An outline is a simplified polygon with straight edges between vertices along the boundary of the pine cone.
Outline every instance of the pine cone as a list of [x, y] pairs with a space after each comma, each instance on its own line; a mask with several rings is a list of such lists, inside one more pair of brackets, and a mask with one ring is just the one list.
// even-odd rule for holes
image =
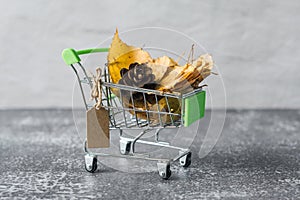
[[[154, 82], [155, 77], [152, 73], [152, 69], [147, 66], [147, 63], [144, 63], [140, 64], [135, 62], [135, 63], [130, 64], [129, 69], [123, 68], [120, 71], [121, 78], [119, 82], [119, 84], [127, 85], [129, 86], [148, 89], [155, 89], [158, 85]], [[129, 91], [125, 90], [121, 90], [122, 96], [122, 100], [125, 106], [129, 108], [132, 108], [134, 103], [134, 107], [143, 110], [149, 109], [149, 106], [151, 106], [156, 103], [155, 97], [154, 94], [145, 94], [145, 98], [147, 102], [145, 107], [144, 95], [140, 92], [131, 92], [133, 93], [131, 95]], [[140, 112], [136, 111], [136, 114], [140, 117], [144, 118], [146, 117], [146, 113], [144, 112]], [[159, 101], [162, 98], [159, 96], [156, 97]]]
[[129, 69], [129, 70], [125, 68], [122, 68], [120, 72], [122, 78], [120, 79], [119, 84], [121, 84], [136, 87], [140, 87], [140, 88], [144, 87], [144, 85], [151, 83], [154, 81], [155, 77], [152, 73], [152, 69], [148, 67], [147, 66], [145, 63], [140, 64], [135, 62], [135, 63], [130, 64]]

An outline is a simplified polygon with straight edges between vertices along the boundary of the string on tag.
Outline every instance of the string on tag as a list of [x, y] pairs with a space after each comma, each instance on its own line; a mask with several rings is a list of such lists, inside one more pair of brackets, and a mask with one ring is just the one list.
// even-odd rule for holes
[[95, 99], [96, 101], [95, 107], [96, 109], [100, 109], [101, 108], [102, 100], [102, 92], [101, 81], [101, 77], [102, 73], [100, 68], [98, 68], [100, 67], [96, 68], [96, 76], [93, 75], [93, 85], [91, 95], [92, 99]]

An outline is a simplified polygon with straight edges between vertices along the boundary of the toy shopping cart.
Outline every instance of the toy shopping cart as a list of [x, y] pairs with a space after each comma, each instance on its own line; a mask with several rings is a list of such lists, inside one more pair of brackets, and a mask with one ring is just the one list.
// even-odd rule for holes
[[[119, 148], [120, 154], [115, 154], [92, 152], [87, 146], [86, 140], [84, 143], [85, 161], [85, 167], [88, 172], [94, 172], [97, 168], [97, 157], [108, 156], [123, 158], [138, 159], [156, 161], [159, 174], [163, 179], [168, 179], [171, 175], [170, 164], [179, 161], [179, 165], [183, 167], [188, 167], [191, 163], [191, 152], [189, 149], [171, 145], [167, 142], [160, 142], [159, 135], [162, 129], [172, 129], [182, 127], [187, 127], [197, 120], [204, 116], [205, 106], [205, 91], [200, 88], [184, 94], [178, 93], [172, 93], [162, 92], [155, 90], [147, 89], [112, 83], [110, 77], [109, 70], [106, 65], [100, 80], [102, 89], [102, 106], [109, 112], [109, 130], [118, 130], [119, 134]], [[82, 50], [66, 49], [62, 52], [62, 56], [66, 64], [72, 68], [76, 75], [79, 85], [80, 90], [86, 110], [88, 110], [94, 105], [89, 105], [83, 88], [83, 84], [88, 84], [92, 89], [91, 77], [88, 76], [79, 56], [86, 54], [90, 54], [108, 52], [109, 48], [95, 48]], [[135, 147], [138, 142], [141, 145], [148, 145], [163, 148], [169, 148], [178, 151], [177, 157], [167, 158], [143, 156], [137, 151]], [[169, 103], [171, 99], [176, 99], [180, 106], [180, 112], [173, 112]], [[145, 110], [141, 110], [135, 105], [134, 98], [137, 98], [137, 93], [141, 101], [145, 103]], [[139, 134], [134, 137], [129, 137], [122, 133], [125, 130], [140, 130]], [[147, 109], [147, 99], [151, 94], [152, 102], [156, 106], [157, 110]], [[142, 137], [147, 133], [152, 131], [154, 135], [152, 142]], [[163, 98], [166, 103], [166, 109], [160, 109], [159, 101]], [[122, 96], [126, 95], [130, 97], [130, 105], [123, 100]], [[114, 96], [115, 91], [118, 91], [119, 97]], [[143, 118], [138, 116], [143, 113]], [[78, 73], [80, 69], [81, 73]]]

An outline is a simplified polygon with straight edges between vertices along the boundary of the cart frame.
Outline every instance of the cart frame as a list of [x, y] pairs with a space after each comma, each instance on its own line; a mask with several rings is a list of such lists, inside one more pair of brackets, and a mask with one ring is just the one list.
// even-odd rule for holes
[[[111, 83], [109, 71], [107, 66], [104, 66], [104, 73], [101, 78], [102, 96], [103, 96], [101, 104], [105, 109], [109, 110], [110, 130], [116, 129], [119, 130], [120, 146], [120, 154], [96, 153], [87, 148], [87, 142], [84, 140], [85, 163], [85, 167], [88, 172], [95, 172], [97, 168], [97, 156], [107, 156], [134, 159], [139, 159], [157, 161], [157, 167], [160, 177], [167, 180], [171, 175], [170, 164], [179, 161], [180, 166], [187, 167], [191, 164], [191, 151], [187, 148], [183, 148], [171, 145], [167, 142], [159, 141], [159, 135], [160, 131], [165, 128], [172, 128], [187, 127], [194, 122], [204, 116], [206, 92], [200, 88], [184, 94], [178, 93], [162, 93], [160, 91], [133, 87], [125, 85]], [[72, 68], [76, 76], [77, 80], [86, 110], [89, 110], [93, 105], [88, 105], [82, 84], [88, 84], [92, 90], [91, 77], [88, 76], [86, 70], [81, 62], [80, 56], [86, 54], [108, 52], [110, 48], [98, 48], [79, 50], [69, 48], [62, 51], [62, 56], [66, 64]], [[149, 157], [148, 155], [137, 154], [135, 150], [136, 143], [174, 149], [178, 151], [178, 155], [173, 158], [163, 158]], [[169, 101], [170, 98], [177, 99], [181, 107], [180, 113], [173, 113], [170, 108]], [[146, 110], [142, 111], [134, 104], [134, 94], [141, 94]], [[158, 110], [147, 109], [146, 96], [150, 94], [153, 96]], [[122, 130], [137, 129], [141, 131], [136, 137], [125, 137]], [[154, 141], [144, 140], [142, 138], [148, 131], [154, 131]], [[159, 99], [164, 98], [167, 106], [166, 110], [159, 109]], [[122, 95], [128, 95], [131, 106], [126, 105], [123, 100]], [[138, 119], [137, 114], [142, 112], [148, 117], [145, 119]], [[118, 90], [121, 98], [116, 98], [111, 90]], [[78, 72], [78, 67], [83, 73], [83, 79]], [[154, 123], [152, 119], [156, 117], [158, 121]], [[197, 106], [199, 112], [194, 111]], [[130, 117], [127, 116], [131, 112]], [[121, 117], [122, 120], [117, 119]], [[165, 119], [169, 116], [168, 120]]]

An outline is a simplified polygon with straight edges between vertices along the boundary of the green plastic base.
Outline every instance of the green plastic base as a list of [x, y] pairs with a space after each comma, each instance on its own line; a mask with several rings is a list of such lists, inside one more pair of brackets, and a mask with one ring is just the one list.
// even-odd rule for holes
[[193, 123], [194, 122], [203, 117], [204, 117], [205, 110], [205, 106], [206, 92], [204, 91], [202, 91], [192, 96], [188, 97], [184, 99], [184, 122], [184, 126], [187, 127]]

